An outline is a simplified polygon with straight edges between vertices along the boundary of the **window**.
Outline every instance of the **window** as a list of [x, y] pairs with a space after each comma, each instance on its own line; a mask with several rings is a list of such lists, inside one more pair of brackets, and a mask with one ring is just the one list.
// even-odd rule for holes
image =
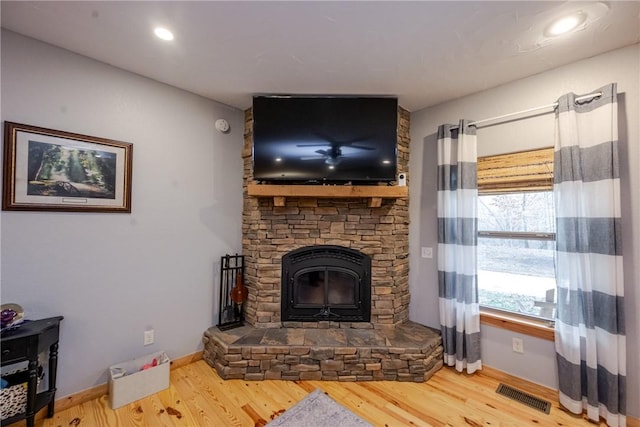
[[480, 305], [492, 309], [552, 320], [555, 314], [556, 285], [555, 280], [555, 219], [552, 188], [553, 182], [553, 149], [544, 149], [478, 159], [478, 284]]

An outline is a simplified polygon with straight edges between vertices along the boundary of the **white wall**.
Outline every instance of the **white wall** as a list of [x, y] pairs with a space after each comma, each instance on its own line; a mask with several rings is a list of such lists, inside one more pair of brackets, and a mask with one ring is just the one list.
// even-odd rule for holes
[[[411, 118], [410, 248], [411, 258], [410, 290], [412, 295], [410, 316], [412, 320], [439, 328], [438, 310], [437, 259], [420, 259], [420, 246], [437, 247], [436, 176], [436, 136], [438, 124], [455, 123], [461, 118], [478, 120], [555, 102], [560, 95], [569, 92], [584, 94], [612, 82], [618, 82], [619, 104], [619, 129], [621, 168], [623, 243], [625, 283], [625, 304], [627, 347], [627, 361], [628, 413], [636, 417], [640, 416], [640, 318], [638, 311], [640, 305], [640, 262], [640, 180], [640, 45], [636, 44], [482, 92], [412, 113]], [[558, 388], [553, 342], [538, 339], [482, 325], [482, 352], [484, 364], [551, 387]], [[478, 129], [479, 156], [518, 151], [553, 145], [554, 114], [542, 114], [537, 116]], [[514, 335], [524, 338], [525, 353], [521, 355], [511, 352], [511, 339]]]
[[[2, 212], [1, 261], [2, 301], [20, 303], [29, 318], [64, 315], [61, 333], [58, 398], [106, 382], [108, 365], [164, 349], [172, 359], [200, 351], [202, 333], [217, 322], [217, 287], [220, 256], [241, 251], [243, 113], [238, 110], [40, 42], [2, 30], [1, 95], [2, 121], [6, 120], [133, 143], [132, 214], [20, 212]], [[225, 117], [232, 128], [229, 134], [218, 133], [213, 126], [216, 119]], [[156, 343], [143, 348], [143, 330], [154, 328]]]

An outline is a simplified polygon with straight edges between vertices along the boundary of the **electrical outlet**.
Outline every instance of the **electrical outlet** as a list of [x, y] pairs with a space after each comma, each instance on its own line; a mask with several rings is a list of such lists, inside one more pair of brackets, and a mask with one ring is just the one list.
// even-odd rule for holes
[[421, 256], [424, 258], [433, 258], [433, 251], [432, 247], [422, 247], [421, 250]]
[[520, 338], [514, 338], [516, 337], [512, 338], [512, 347], [514, 352], [519, 353], [524, 353], [523, 340]]
[[155, 330], [152, 329], [144, 331], [144, 346], [150, 345], [154, 343], [154, 331]]

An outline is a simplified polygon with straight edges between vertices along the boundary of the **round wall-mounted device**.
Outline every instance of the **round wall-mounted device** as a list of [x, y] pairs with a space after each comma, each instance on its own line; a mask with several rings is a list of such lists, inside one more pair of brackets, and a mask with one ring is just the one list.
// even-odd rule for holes
[[230, 127], [229, 123], [224, 119], [219, 119], [215, 121], [215, 126], [217, 130], [223, 133], [225, 133], [229, 131]]

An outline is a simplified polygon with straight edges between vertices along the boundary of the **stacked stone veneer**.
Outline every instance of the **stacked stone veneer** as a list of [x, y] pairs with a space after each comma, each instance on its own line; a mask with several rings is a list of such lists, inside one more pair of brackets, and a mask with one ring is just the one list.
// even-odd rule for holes
[[214, 368], [223, 379], [263, 380], [320, 380], [343, 381], [372, 381], [381, 380], [423, 382], [432, 376], [442, 365], [442, 348], [440, 334], [426, 327], [408, 321], [386, 336], [374, 333], [374, 329], [355, 331], [362, 332], [345, 339], [345, 334], [332, 334], [330, 330], [307, 329], [281, 330], [271, 336], [260, 332], [268, 329], [258, 329], [248, 326], [224, 332], [212, 327], [204, 333], [205, 348], [203, 358]]
[[216, 358], [213, 366], [222, 379], [242, 379], [248, 381], [277, 380], [378, 381], [378, 380], [424, 382], [442, 367], [442, 347], [424, 349], [364, 348], [347, 347], [343, 348], [313, 348], [302, 346], [290, 346], [270, 347], [258, 346], [234, 347], [228, 348], [226, 352], [222, 343], [214, 341], [212, 345], [221, 356]]
[[[408, 320], [408, 308], [410, 299], [408, 277], [408, 232], [409, 222], [408, 199], [384, 199], [381, 207], [369, 208], [367, 199], [324, 199], [287, 197], [286, 207], [275, 207], [272, 198], [259, 198], [247, 196], [247, 185], [254, 183], [252, 169], [253, 117], [250, 109], [245, 112], [245, 128], [243, 153], [244, 171], [243, 191], [244, 195], [243, 218], [243, 253], [245, 257], [245, 283], [249, 291], [248, 300], [245, 304], [245, 320], [256, 328], [303, 327], [318, 327], [318, 324], [293, 322], [282, 324], [280, 315], [281, 305], [281, 260], [283, 255], [290, 251], [301, 247], [315, 245], [337, 245], [361, 251], [372, 257], [372, 290], [371, 323], [326, 322], [324, 327], [355, 328], [379, 328], [392, 327]], [[409, 161], [409, 112], [399, 107], [398, 116], [398, 170], [407, 173]]]

